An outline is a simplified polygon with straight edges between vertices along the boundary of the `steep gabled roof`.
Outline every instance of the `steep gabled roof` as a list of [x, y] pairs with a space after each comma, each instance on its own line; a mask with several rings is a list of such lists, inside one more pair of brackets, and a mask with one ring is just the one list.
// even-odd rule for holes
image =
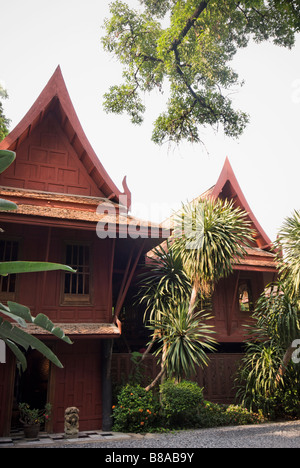
[[[251, 270], [276, 272], [276, 259], [275, 254], [271, 252], [272, 245], [271, 241], [255, 217], [244, 195], [236, 178], [227, 156], [219, 177], [215, 185], [211, 187], [190, 203], [196, 203], [197, 201], [209, 198], [215, 199], [219, 198], [233, 200], [236, 207], [239, 207], [247, 213], [255, 232], [254, 237], [256, 245], [247, 249], [247, 254], [245, 259], [238, 261], [233, 268], [240, 270]], [[174, 215], [161, 223], [161, 227], [172, 230], [174, 227]], [[148, 254], [149, 258], [155, 254], [152, 252]], [[162, 244], [166, 247], [166, 241]]]
[[245, 211], [248, 215], [252, 223], [256, 233], [255, 238], [257, 245], [260, 249], [269, 249], [271, 246], [271, 241], [257, 220], [246, 199], [242, 191], [231, 166], [228, 157], [226, 157], [225, 163], [215, 186], [211, 188], [209, 196], [213, 198], [234, 199], [235, 204]]
[[[224, 199], [234, 200], [235, 206], [238, 206], [247, 213], [255, 231], [255, 239], [258, 248], [269, 250], [271, 246], [271, 241], [257, 220], [246, 199], [241, 189], [228, 158], [226, 157], [222, 170], [216, 184], [194, 199], [191, 203], [197, 202], [199, 200], [207, 198], [215, 199], [219, 198]], [[169, 219], [160, 224], [163, 226], [168, 227], [171, 219]]]
[[118, 189], [104, 168], [90, 144], [86, 136], [80, 123], [74, 108], [64, 81], [60, 67], [58, 66], [51, 78], [30, 109], [19, 123], [0, 144], [0, 149], [8, 149], [16, 152], [19, 146], [31, 133], [36, 126], [39, 125], [49, 112], [54, 111], [64, 132], [86, 170], [104, 196], [118, 203], [121, 195], [127, 195], [127, 208], [130, 208], [131, 202], [131, 194], [126, 183], [126, 176], [123, 180], [123, 193]]

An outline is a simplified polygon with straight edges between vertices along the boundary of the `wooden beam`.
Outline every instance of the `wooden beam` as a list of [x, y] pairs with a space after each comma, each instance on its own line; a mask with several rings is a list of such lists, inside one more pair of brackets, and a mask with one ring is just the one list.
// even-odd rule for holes
[[128, 274], [129, 269], [131, 264], [132, 259], [135, 246], [133, 243], [130, 254], [128, 258], [127, 264], [124, 272], [122, 281], [119, 292], [116, 304], [116, 307], [114, 317], [116, 314], [116, 310], [118, 310], [118, 316], [121, 309], [121, 305], [119, 308], [119, 303], [120, 303], [125, 286]]
[[113, 285], [112, 286], [113, 280], [114, 265], [115, 247], [115, 238], [113, 238], [112, 241], [111, 257], [110, 261], [109, 282], [109, 296], [108, 313], [108, 317], [111, 317], [112, 305]]
[[[144, 239], [139, 249], [131, 270], [128, 275], [126, 273], [127, 279], [125, 278], [125, 274], [123, 279], [124, 287], [123, 291], [120, 296], [119, 294], [118, 302], [116, 306], [114, 317], [114, 323], [116, 323], [126, 296], [135, 271], [139, 260], [141, 256], [145, 243], [145, 239]], [[126, 279], [126, 284], [124, 280], [125, 280]], [[127, 272], [128, 274], [128, 269]]]

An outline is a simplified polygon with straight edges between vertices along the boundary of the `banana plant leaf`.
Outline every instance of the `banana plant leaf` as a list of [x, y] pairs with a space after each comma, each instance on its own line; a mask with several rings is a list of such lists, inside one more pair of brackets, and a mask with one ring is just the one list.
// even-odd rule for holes
[[[1, 173], [9, 167], [15, 159], [16, 155], [16, 153], [12, 151], [4, 150], [0, 150], [0, 173]], [[0, 199], [0, 210], [16, 210], [18, 206], [14, 203], [10, 201], [4, 199]]]
[[27, 361], [25, 356], [19, 347], [12, 341], [8, 339], [5, 339], [3, 340], [6, 344], [11, 350], [15, 356], [17, 360], [18, 365], [20, 366], [23, 371], [25, 371], [27, 367]]
[[[43, 355], [57, 366], [61, 368], [64, 367], [55, 354], [44, 343], [34, 336], [27, 333], [21, 329], [4, 320], [0, 318], [0, 336], [7, 344], [14, 353], [16, 350], [16, 345], [21, 345], [26, 351], [30, 346], [43, 354]], [[23, 370], [27, 369], [26, 368], [26, 363], [23, 358], [20, 362]], [[17, 357], [20, 356], [20, 349]], [[16, 344], [12, 346], [11, 342]]]
[[15, 210], [19, 207], [14, 203], [10, 201], [4, 199], [0, 199], [0, 210], [10, 210], [10, 211]]
[[[5, 320], [0, 317], [0, 336], [15, 355], [19, 364], [24, 372], [27, 367], [27, 361], [24, 353], [19, 346], [21, 346], [26, 352], [30, 346], [43, 354], [43, 355], [57, 366], [63, 368], [62, 364], [55, 354], [41, 341], [37, 338], [11, 323]], [[73, 344], [68, 336], [66, 336], [61, 328], [55, 326], [51, 320], [45, 315], [40, 313], [35, 317], [32, 316], [29, 308], [23, 305], [9, 301], [8, 300], [7, 306], [0, 303], [0, 312], [17, 322], [21, 327], [26, 328], [28, 323], [26, 322], [34, 324], [49, 332], [60, 339], [69, 344]]]
[[16, 153], [12, 151], [6, 150], [0, 150], [0, 173], [1, 173], [7, 169], [12, 163], [15, 159], [16, 157]]
[[0, 312], [5, 315], [11, 318], [18, 323], [21, 327], [26, 328], [27, 324], [26, 322], [34, 324], [49, 332], [67, 343], [72, 344], [71, 340], [66, 336], [61, 328], [55, 326], [51, 320], [45, 315], [41, 313], [34, 317], [31, 314], [29, 308], [23, 305], [14, 302], [8, 301], [6, 306], [0, 303]]
[[76, 270], [75, 270], [69, 266], [55, 263], [26, 261], [12, 261], [8, 262], [0, 262], [0, 275], [5, 276], [9, 274], [23, 273], [30, 272], [50, 271], [57, 270], [63, 270], [72, 273], [76, 273]]

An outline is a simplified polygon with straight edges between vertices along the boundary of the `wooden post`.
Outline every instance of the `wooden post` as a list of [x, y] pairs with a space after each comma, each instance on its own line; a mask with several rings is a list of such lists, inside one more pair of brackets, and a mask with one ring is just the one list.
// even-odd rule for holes
[[111, 373], [111, 364], [113, 343], [113, 339], [104, 339], [102, 342], [102, 355], [101, 359], [102, 363], [101, 369], [102, 373], [102, 431], [110, 431], [112, 427], [112, 420], [111, 416], [112, 412], [112, 396]]

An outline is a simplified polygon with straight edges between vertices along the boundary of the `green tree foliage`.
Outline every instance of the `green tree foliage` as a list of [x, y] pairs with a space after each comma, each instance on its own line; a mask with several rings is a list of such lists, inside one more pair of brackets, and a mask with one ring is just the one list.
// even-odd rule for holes
[[0, 84], [0, 141], [4, 139], [8, 133], [8, 129], [10, 121], [10, 120], [6, 118], [4, 114], [2, 100], [7, 98], [8, 96], [7, 92], [3, 88]]
[[157, 90], [162, 93], [166, 87], [170, 95], [165, 110], [155, 120], [152, 138], [154, 142], [160, 144], [168, 140], [177, 143], [184, 139], [193, 142], [201, 141], [200, 126], [222, 127], [227, 136], [236, 138], [242, 133], [248, 121], [248, 115], [234, 108], [229, 94], [242, 84], [237, 74], [231, 67], [231, 62], [238, 49], [246, 47], [251, 39], [258, 42], [271, 40], [278, 45], [290, 48], [294, 45], [295, 34], [300, 28], [300, 8], [298, 0], [206, 0], [139, 0], [143, 10], [139, 11], [129, 7], [128, 3], [117, 0], [110, 5], [110, 18], [105, 21], [105, 34], [101, 41], [105, 50], [115, 55], [123, 67], [123, 84], [113, 85], [103, 98], [105, 111], [119, 113], [127, 112], [134, 124], [141, 124], [145, 110], [144, 94]]
[[[8, 301], [6, 306], [0, 302], [0, 339], [2, 339], [15, 355], [22, 369], [25, 370], [27, 366], [25, 352], [31, 347], [36, 349], [52, 362], [59, 367], [63, 367], [61, 363], [55, 354], [44, 343], [34, 336], [26, 332], [27, 323], [40, 327], [67, 343], [71, 343], [70, 339], [64, 334], [63, 330], [55, 326], [47, 316], [41, 313], [34, 317], [31, 314], [29, 309], [25, 306], [14, 302]], [[62, 270], [74, 273], [76, 271], [68, 266], [54, 263], [42, 262], [13, 261], [11, 262], [0, 262], [0, 275], [4, 276], [11, 274], [58, 270]], [[0, 150], [0, 173], [4, 171], [14, 160], [16, 156], [15, 152]], [[17, 205], [7, 200], [0, 199], [0, 210], [17, 210]], [[5, 320], [3, 316], [7, 317], [11, 320]]]

